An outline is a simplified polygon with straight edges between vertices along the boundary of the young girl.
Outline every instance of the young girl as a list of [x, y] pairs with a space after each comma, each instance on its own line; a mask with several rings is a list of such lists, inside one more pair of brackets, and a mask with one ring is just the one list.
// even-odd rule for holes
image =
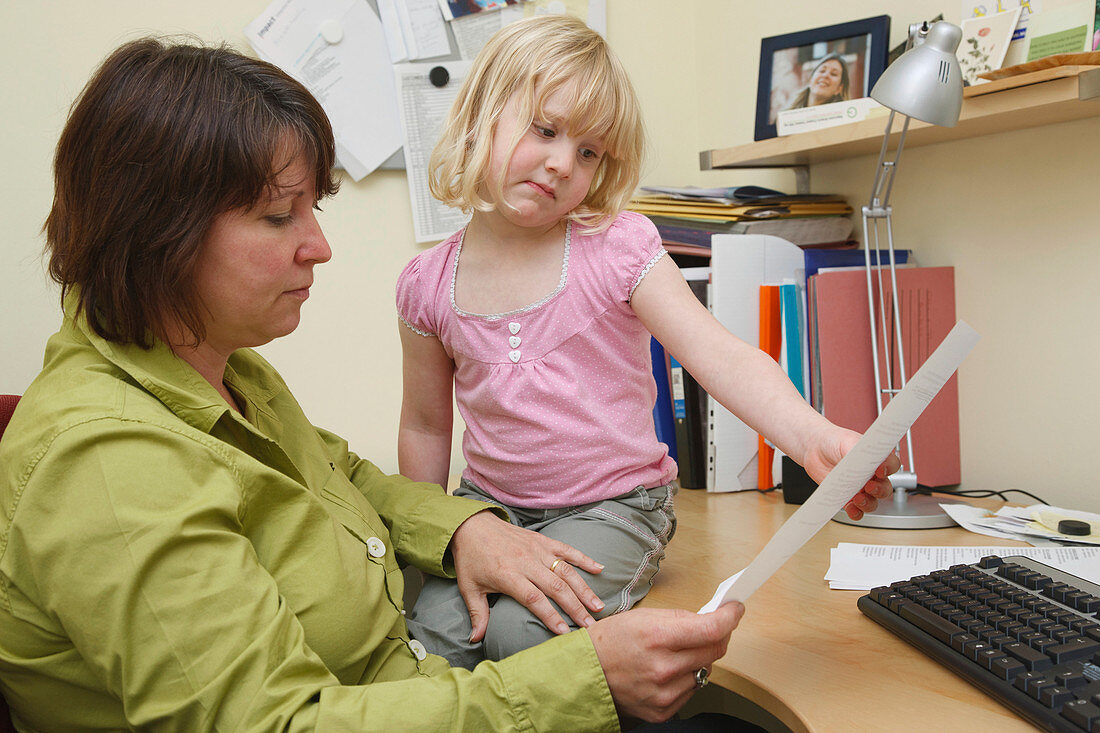
[[[576, 19], [544, 15], [505, 26], [482, 50], [465, 80], [430, 164], [432, 193], [442, 201], [473, 213], [465, 229], [413, 259], [398, 279], [397, 299], [404, 356], [404, 391], [399, 438], [400, 471], [409, 477], [446, 485], [449, 472], [453, 393], [466, 426], [462, 446], [467, 466], [456, 493], [500, 506], [512, 523], [580, 550], [604, 565], [565, 562], [556, 543], [538, 544], [546, 563], [530, 570], [528, 592], [497, 598], [490, 613], [482, 592], [430, 577], [407, 621], [415, 637], [454, 664], [472, 667], [483, 658], [498, 659], [569, 629], [546, 605], [550, 596], [581, 626], [592, 622], [582, 603], [600, 616], [628, 609], [647, 593], [674, 530], [673, 497], [677, 467], [655, 435], [652, 413], [656, 394], [649, 353], [651, 333], [721, 402], [820, 480], [859, 437], [833, 425], [806, 404], [771, 357], [729, 334], [694, 297], [647, 218], [621, 210], [638, 183], [644, 142], [638, 102], [623, 69], [602, 38]], [[856, 518], [888, 492], [884, 465], [847, 509]]]

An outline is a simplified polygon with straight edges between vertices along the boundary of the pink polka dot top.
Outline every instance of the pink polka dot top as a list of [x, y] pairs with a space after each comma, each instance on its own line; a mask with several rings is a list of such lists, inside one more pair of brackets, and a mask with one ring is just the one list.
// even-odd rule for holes
[[576, 506], [624, 494], [639, 486], [652, 487], [670, 482], [677, 472], [665, 445], [656, 439], [652, 412], [656, 396], [649, 351], [650, 334], [629, 306], [633, 290], [665, 252], [653, 223], [641, 215], [623, 211], [605, 232], [586, 236], [572, 223], [567, 230], [560, 282], [551, 294], [521, 309], [505, 313], [477, 314], [461, 310], [454, 302], [455, 275], [461, 254], [463, 230], [414, 258], [401, 273], [397, 286], [397, 308], [405, 325], [425, 337], [437, 337], [455, 364], [455, 400], [467, 427], [461, 443], [467, 466], [462, 476], [506, 504], [537, 509]]

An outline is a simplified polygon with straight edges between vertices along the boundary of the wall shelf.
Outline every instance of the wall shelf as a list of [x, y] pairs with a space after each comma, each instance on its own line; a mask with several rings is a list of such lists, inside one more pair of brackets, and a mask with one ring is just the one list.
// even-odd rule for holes
[[[959, 123], [950, 129], [912, 120], [905, 142], [907, 149], [915, 147], [1086, 118], [1100, 115], [1100, 67], [1074, 67], [1072, 73], [1050, 78], [1049, 74], [1031, 76], [1036, 82], [985, 94], [970, 96], [964, 100]], [[886, 117], [878, 117], [827, 129], [765, 140], [735, 147], [702, 151], [700, 155], [700, 169], [798, 167], [879, 153], [886, 124]], [[895, 147], [901, 125], [895, 124], [895, 131], [891, 136], [891, 145]]]

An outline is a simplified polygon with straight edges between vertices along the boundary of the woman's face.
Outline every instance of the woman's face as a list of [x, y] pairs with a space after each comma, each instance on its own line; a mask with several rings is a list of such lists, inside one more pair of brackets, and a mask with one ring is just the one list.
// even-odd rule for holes
[[206, 345], [226, 355], [239, 348], [261, 345], [293, 331], [299, 323], [301, 306], [308, 297], [313, 280], [313, 266], [331, 259], [331, 251], [314, 215], [316, 199], [313, 168], [300, 154], [279, 176], [273, 194], [263, 197], [252, 209], [227, 211], [216, 218], [202, 243], [195, 272], [195, 284], [201, 307], [205, 309]]
[[843, 67], [837, 59], [830, 59], [820, 64], [813, 72], [810, 81], [810, 88], [813, 97], [824, 100], [832, 97], [840, 93], [843, 75]]

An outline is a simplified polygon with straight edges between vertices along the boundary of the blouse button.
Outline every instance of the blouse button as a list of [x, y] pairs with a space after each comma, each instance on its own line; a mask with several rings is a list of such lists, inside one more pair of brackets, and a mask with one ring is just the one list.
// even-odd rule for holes
[[512, 349], [518, 349], [521, 343], [521, 338], [517, 336], [510, 336], [509, 339], [509, 344]]
[[512, 335], [517, 335], [521, 328], [521, 324], [517, 322], [509, 322], [508, 327], [509, 330]]
[[417, 640], [414, 639], [409, 641], [409, 647], [412, 652], [418, 661], [423, 661], [427, 656], [427, 651], [423, 644]]
[[384, 556], [386, 552], [385, 544], [378, 537], [370, 537], [367, 541], [367, 550], [370, 555], [375, 558], [380, 558]]
[[521, 356], [521, 352], [518, 350], [511, 350], [508, 355], [510, 359], [513, 363], [517, 363]]

